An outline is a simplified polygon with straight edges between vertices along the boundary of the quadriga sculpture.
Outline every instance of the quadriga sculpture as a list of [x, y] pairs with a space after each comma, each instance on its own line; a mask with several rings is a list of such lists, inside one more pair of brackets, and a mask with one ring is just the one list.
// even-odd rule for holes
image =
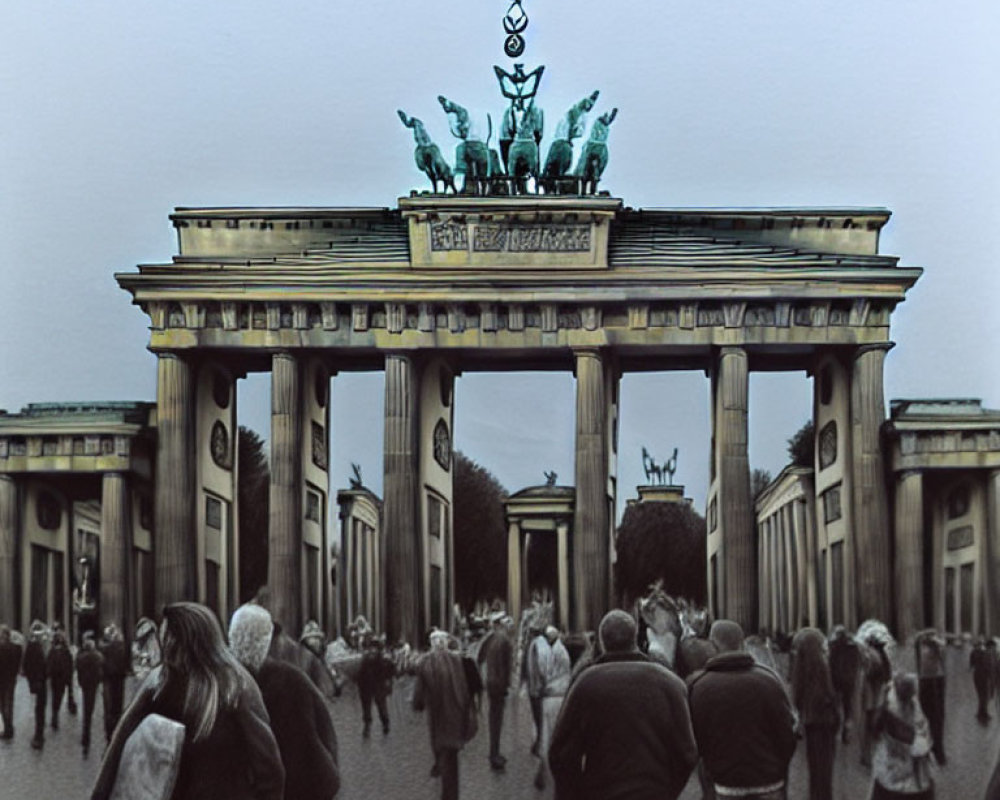
[[554, 140], [550, 146], [542, 173], [541, 186], [548, 193], [559, 191], [558, 179], [570, 174], [573, 157], [573, 139], [583, 136], [586, 125], [586, 114], [594, 107], [600, 91], [595, 91], [590, 95], [582, 99], [568, 110], [557, 126]]
[[508, 174], [512, 176], [515, 194], [528, 194], [528, 179], [539, 177], [539, 151], [538, 144], [542, 135], [542, 111], [532, 102], [526, 109], [517, 127], [514, 139], [510, 147], [508, 159]]
[[449, 120], [449, 126], [453, 135], [461, 140], [456, 150], [455, 172], [464, 174], [463, 193], [485, 191], [488, 177], [491, 173], [492, 154], [489, 149], [489, 141], [492, 136], [492, 118], [487, 114], [487, 136], [484, 142], [467, 109], [440, 95], [438, 99]]
[[582, 192], [591, 194], [596, 193], [598, 183], [607, 164], [608, 158], [607, 138], [610, 126], [617, 114], [618, 109], [614, 108], [611, 112], [600, 116], [592, 125], [589, 138], [584, 147], [575, 173], [582, 178]]
[[442, 156], [440, 150], [427, 133], [422, 121], [414, 117], [407, 116], [402, 110], [397, 110], [398, 115], [405, 126], [413, 129], [416, 146], [414, 156], [417, 167], [425, 173], [431, 181], [433, 193], [437, 193], [438, 182], [442, 181], [442, 193], [449, 187], [454, 194], [456, 191], [452, 169]]

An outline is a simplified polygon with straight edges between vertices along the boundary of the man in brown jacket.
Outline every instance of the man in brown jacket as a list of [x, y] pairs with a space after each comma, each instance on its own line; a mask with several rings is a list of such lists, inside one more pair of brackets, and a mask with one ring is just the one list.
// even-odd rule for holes
[[476, 717], [460, 656], [448, 649], [448, 634], [444, 631], [435, 630], [430, 634], [431, 650], [418, 662], [412, 707], [417, 711], [428, 710], [431, 745], [441, 780], [441, 800], [457, 800], [459, 795], [458, 752], [476, 733]]

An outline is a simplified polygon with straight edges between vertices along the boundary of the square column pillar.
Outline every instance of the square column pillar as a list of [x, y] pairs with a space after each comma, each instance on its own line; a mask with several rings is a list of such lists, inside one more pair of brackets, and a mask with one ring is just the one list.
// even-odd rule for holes
[[897, 475], [895, 497], [895, 528], [894, 595], [896, 599], [896, 636], [901, 642], [924, 627], [923, 604], [923, 477], [920, 471], [910, 471]]
[[[757, 631], [757, 599], [753, 503], [751, 496], [748, 451], [748, 384], [749, 374], [747, 353], [741, 348], [725, 347], [718, 354], [713, 380], [715, 457], [716, 466], [718, 522], [722, 539], [721, 550], [724, 589], [722, 593], [723, 615], [739, 623], [746, 632]], [[773, 581], [780, 582], [780, 570], [773, 575]], [[776, 523], [774, 534], [776, 538], [781, 534]]]
[[1000, 469], [994, 469], [988, 473], [986, 487], [987, 522], [985, 583], [984, 587], [986, 616], [984, 623], [985, 631], [988, 636], [1000, 635]]
[[572, 562], [574, 588], [572, 612], [569, 617], [571, 630], [596, 630], [601, 618], [610, 606], [610, 528], [608, 492], [609, 467], [607, 453], [608, 431], [608, 413], [605, 389], [605, 362], [600, 350], [590, 349], [575, 351], [577, 384], [576, 411], [574, 536]]
[[17, 483], [13, 477], [8, 475], [0, 475], [0, 624], [5, 624], [13, 628], [17, 627], [18, 619], [16, 612], [18, 608], [18, 588], [20, 584], [17, 568], [17, 552], [20, 539], [18, 493]]
[[519, 625], [522, 607], [521, 602], [522, 583], [521, 566], [521, 535], [520, 524], [514, 520], [508, 523], [507, 550], [507, 606], [508, 614], [515, 620], [515, 625]]
[[405, 638], [413, 647], [423, 647], [422, 630], [419, 530], [419, 498], [417, 493], [418, 459], [418, 416], [419, 377], [413, 359], [408, 356], [390, 354], [385, 358], [384, 500], [385, 562], [384, 566], [386, 631], [391, 644]]
[[129, 488], [126, 476], [119, 472], [108, 472], [102, 476], [101, 529], [100, 610], [102, 627], [113, 621], [128, 639], [134, 622], [131, 618], [129, 598], [131, 594], [130, 559], [133, 544], [131, 511], [129, 500]]
[[194, 395], [192, 369], [188, 362], [174, 354], [165, 353], [158, 356], [157, 407], [157, 452], [156, 459], [154, 563], [156, 604], [158, 608], [170, 602], [197, 599], [197, 582], [195, 498], [196, 494]]
[[301, 481], [302, 415], [300, 365], [295, 357], [286, 353], [277, 353], [272, 357], [271, 426], [270, 458], [271, 478], [270, 484], [268, 585], [271, 596], [271, 613], [289, 635], [296, 637], [302, 626], [302, 513], [303, 499]]
[[887, 488], [881, 444], [881, 430], [885, 419], [883, 373], [885, 353], [894, 345], [889, 344], [860, 347], [854, 357], [851, 391], [852, 469], [853, 477], [852, 517], [854, 522], [853, 541], [855, 549], [857, 612], [859, 620], [874, 618], [887, 622], [891, 619], [892, 605], [890, 550], [890, 537]]

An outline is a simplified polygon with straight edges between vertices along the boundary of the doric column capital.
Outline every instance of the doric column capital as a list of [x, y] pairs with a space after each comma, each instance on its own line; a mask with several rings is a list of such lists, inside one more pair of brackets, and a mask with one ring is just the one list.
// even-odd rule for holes
[[886, 353], [895, 347], [896, 342], [884, 342], [880, 343], [871, 343], [862, 345], [856, 348], [854, 352], [854, 358], [856, 359], [863, 355], [873, 352], [882, 351], [880, 352]]

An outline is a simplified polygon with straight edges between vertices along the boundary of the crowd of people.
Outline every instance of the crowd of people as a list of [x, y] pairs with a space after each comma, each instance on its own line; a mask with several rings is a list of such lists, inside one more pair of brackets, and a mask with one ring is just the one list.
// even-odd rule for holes
[[[828, 634], [810, 626], [773, 641], [788, 650], [787, 667], [777, 667], [768, 637], [747, 640], [738, 624], [693, 611], [681, 634], [671, 641], [661, 605], [609, 611], [594, 634], [566, 636], [544, 614], [526, 615], [519, 630], [501, 609], [455, 632], [431, 629], [425, 652], [414, 652], [403, 642], [391, 649], [361, 616], [346, 631], [348, 638], [329, 642], [316, 622], [308, 622], [297, 640], [288, 635], [260, 602], [245, 604], [234, 613], [226, 633], [210, 609], [187, 601], [166, 606], [160, 626], [145, 618], [136, 626], [130, 652], [120, 629], [109, 623], [98, 639], [87, 631], [76, 648], [58, 624], [31, 623], [27, 637], [0, 625], [0, 706], [4, 739], [14, 739], [14, 687], [22, 674], [34, 699], [33, 748], [44, 748], [46, 725], [58, 730], [64, 698], [69, 715], [78, 715], [74, 676], [82, 697], [81, 746], [86, 757], [98, 689], [102, 692], [106, 748], [91, 800], [128, 796], [128, 786], [140, 786], [165, 800], [204, 798], [285, 798], [331, 800], [342, 782], [331, 705], [348, 680], [357, 684], [363, 738], [371, 736], [374, 704], [383, 737], [391, 732], [389, 699], [399, 678], [406, 675], [407, 703], [428, 718], [432, 776], [439, 779], [442, 800], [459, 797], [459, 752], [477, 733], [485, 694], [489, 767], [502, 774], [508, 764], [500, 743], [509, 696], [520, 687], [527, 696], [534, 727], [532, 741], [522, 743], [538, 759], [534, 782], [539, 791], [552, 783], [557, 800], [677, 797], [695, 772], [704, 798], [787, 799], [789, 764], [800, 740], [804, 743], [810, 799], [832, 799], [835, 750], [858, 734], [861, 762], [871, 770], [871, 798], [934, 798], [936, 772], [947, 765], [944, 731], [947, 642], [934, 629], [919, 632], [906, 659], [884, 623], [869, 619], [853, 633], [838, 625]], [[994, 641], [980, 638], [972, 645], [968, 668], [978, 697], [977, 720], [987, 725], [993, 699], [1000, 701], [1000, 661]], [[140, 684], [123, 710], [126, 675]], [[989, 788], [986, 799], [1000, 798], [1000, 771]]]

